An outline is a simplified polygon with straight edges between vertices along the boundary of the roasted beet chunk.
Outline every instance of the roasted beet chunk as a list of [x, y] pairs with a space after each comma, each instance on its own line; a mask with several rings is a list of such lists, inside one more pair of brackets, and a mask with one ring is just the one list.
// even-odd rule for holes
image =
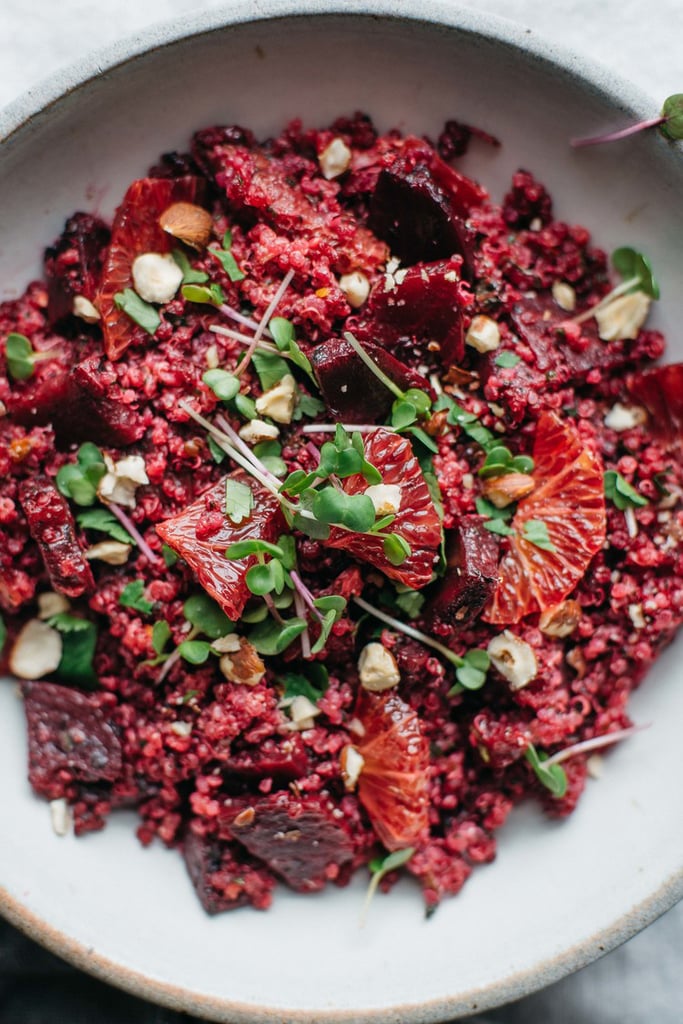
[[40, 682], [27, 682], [22, 686], [28, 729], [29, 753], [29, 781], [38, 794], [52, 798], [64, 785], [65, 777], [84, 782], [112, 782], [121, 774], [122, 766], [121, 746], [116, 731], [109, 721], [103, 704], [111, 698], [107, 695], [87, 695], [64, 686]]
[[78, 442], [89, 440], [97, 444], [125, 447], [140, 439], [145, 431], [145, 425], [138, 413], [122, 401], [118, 388], [113, 387], [115, 377], [106, 375], [104, 360], [94, 355], [75, 366], [72, 372], [72, 381], [77, 392], [79, 425], [75, 424], [73, 414], [67, 424], [67, 415], [63, 414], [58, 417], [58, 425], [62, 434], [68, 434], [71, 441]]
[[95, 588], [91, 569], [77, 541], [74, 521], [66, 501], [47, 477], [35, 476], [22, 482], [19, 489], [19, 499], [27, 518], [30, 531], [39, 548], [52, 584], [55, 590], [69, 597], [77, 597]]
[[653, 368], [633, 375], [629, 382], [629, 389], [635, 400], [641, 403], [651, 413], [647, 427], [670, 442], [683, 440], [683, 363], [675, 363], [669, 365]]
[[245, 581], [247, 571], [256, 561], [255, 556], [236, 561], [225, 558], [225, 551], [234, 541], [257, 539], [275, 542], [286, 527], [277, 501], [265, 488], [240, 471], [234, 476], [250, 487], [254, 496], [254, 507], [248, 519], [236, 527], [225, 514], [225, 480], [221, 481], [210, 488], [180, 514], [156, 526], [158, 535], [183, 558], [196, 574], [201, 585], [218, 603], [231, 620], [237, 621], [251, 595]]
[[257, 748], [232, 753], [225, 765], [226, 778], [232, 777], [240, 781], [259, 781], [264, 778], [271, 778], [279, 785], [286, 784], [306, 775], [309, 764], [307, 752], [300, 736], [295, 733], [290, 736], [276, 739], [271, 738], [265, 739]]
[[[393, 397], [386, 387], [361, 360], [348, 341], [340, 339], [331, 339], [314, 348], [311, 358], [321, 392], [331, 415], [346, 423], [360, 423], [385, 419], [391, 408]], [[382, 348], [364, 340], [363, 347], [382, 371], [403, 391], [412, 387], [430, 392], [430, 385], [417, 371], [413, 370]]]
[[256, 909], [266, 909], [270, 906], [275, 879], [265, 868], [252, 862], [250, 857], [241, 850], [236, 844], [198, 836], [190, 832], [185, 839], [183, 851], [187, 868], [198, 897], [206, 912], [212, 915], [251, 903]]
[[448, 541], [447, 556], [448, 569], [445, 577], [431, 600], [428, 612], [434, 620], [456, 629], [469, 624], [493, 595], [498, 576], [498, 542], [492, 533], [484, 528], [482, 516], [467, 515], [461, 517], [455, 529], [451, 533]]
[[76, 212], [66, 223], [63, 233], [53, 246], [46, 250], [44, 264], [48, 287], [48, 321], [53, 324], [72, 314], [74, 297], [79, 296], [92, 300], [98, 289], [104, 255], [110, 236], [109, 228], [104, 222], [89, 214]]
[[326, 882], [337, 877], [341, 866], [352, 858], [353, 845], [348, 831], [334, 815], [334, 805], [322, 796], [307, 796], [305, 800], [296, 798], [289, 792], [282, 792], [256, 801], [225, 819], [224, 827], [255, 856], [261, 860], [294, 889], [301, 892], [322, 890]]

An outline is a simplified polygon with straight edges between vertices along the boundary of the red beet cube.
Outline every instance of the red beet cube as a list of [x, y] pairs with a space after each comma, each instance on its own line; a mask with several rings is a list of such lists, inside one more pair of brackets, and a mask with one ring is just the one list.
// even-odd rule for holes
[[498, 542], [495, 536], [483, 526], [483, 518], [476, 515], [466, 515], [461, 517], [456, 527], [450, 534], [447, 549], [448, 568], [445, 576], [430, 603], [428, 611], [432, 618], [455, 629], [469, 625], [492, 596], [498, 579]]
[[19, 499], [27, 518], [31, 535], [38, 545], [53, 588], [69, 597], [77, 597], [94, 589], [94, 580], [90, 566], [77, 540], [74, 521], [65, 498], [59, 493], [48, 477], [36, 476], [22, 481], [19, 488]]
[[275, 879], [263, 866], [255, 864], [236, 844], [214, 839], [201, 837], [189, 832], [182, 847], [187, 868], [198, 897], [205, 911], [211, 915], [234, 909], [250, 903], [258, 909], [265, 909], [271, 904], [271, 892], [275, 885]]

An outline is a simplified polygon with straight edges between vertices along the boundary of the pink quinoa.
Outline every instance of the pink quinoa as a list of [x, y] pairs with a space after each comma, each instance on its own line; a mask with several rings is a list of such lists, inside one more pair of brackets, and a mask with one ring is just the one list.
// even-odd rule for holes
[[178, 848], [206, 912], [270, 904], [277, 880], [302, 893], [347, 883], [356, 869], [389, 861], [419, 879], [428, 910], [461, 888], [473, 868], [496, 857], [496, 832], [516, 803], [532, 796], [555, 818], [569, 815], [583, 791], [590, 757], [630, 726], [627, 699], [683, 620], [683, 366], [653, 366], [665, 349], [661, 334], [646, 327], [647, 306], [656, 293], [646, 260], [627, 249], [641, 276], [623, 291], [586, 229], [554, 220], [551, 196], [529, 171], [518, 170], [500, 206], [453, 165], [471, 138], [497, 146], [497, 139], [450, 120], [435, 147], [424, 138], [377, 133], [368, 116], [358, 113], [317, 131], [293, 121], [278, 138], [260, 142], [239, 126], [199, 130], [186, 154], [167, 154], [126, 193], [111, 225], [88, 213], [75, 213], [45, 255], [45, 277], [0, 309], [0, 668], [21, 677], [29, 738], [29, 777], [36, 794], [68, 803], [77, 835], [99, 829], [118, 806], [138, 809], [140, 841]]

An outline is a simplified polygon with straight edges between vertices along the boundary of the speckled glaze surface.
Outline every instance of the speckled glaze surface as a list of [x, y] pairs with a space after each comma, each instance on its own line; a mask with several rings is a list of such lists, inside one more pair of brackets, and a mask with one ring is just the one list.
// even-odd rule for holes
[[[604, 777], [589, 787], [574, 817], [562, 825], [545, 821], [532, 806], [519, 809], [500, 835], [498, 861], [477, 871], [462, 894], [425, 922], [418, 893], [407, 883], [375, 903], [365, 929], [358, 926], [363, 883], [306, 899], [282, 891], [268, 915], [242, 911], [209, 921], [196, 903], [179, 857], [158, 847], [144, 852], [136, 842], [132, 815], [118, 814], [104, 833], [82, 840], [58, 839], [50, 832], [47, 807], [33, 798], [24, 777], [25, 746], [22, 710], [10, 683], [0, 685], [0, 801], [13, 828], [0, 845], [0, 911], [61, 956], [113, 983], [177, 1009], [231, 1022], [320, 1021], [436, 1021], [463, 1016], [516, 998], [576, 970], [637, 932], [683, 895], [683, 808], [676, 780], [683, 765], [677, 725], [683, 713], [679, 642], [667, 652], [633, 702], [633, 718], [653, 724], [607, 758]], [[683, 340], [673, 330], [683, 320], [683, 299], [677, 278], [683, 247], [683, 211], [670, 201], [683, 185], [681, 151], [655, 135], [633, 139], [628, 146], [572, 153], [566, 139], [653, 112], [651, 103], [635, 89], [512, 26], [442, 2], [341, 2], [271, 2], [240, 2], [151, 31], [56, 76], [0, 114], [0, 296], [15, 295], [38, 269], [38, 254], [73, 209], [85, 207], [111, 213], [124, 189], [163, 149], [182, 148], [194, 127], [237, 120], [266, 135], [295, 114], [314, 124], [355, 108], [367, 109], [380, 123], [433, 134], [445, 117], [457, 115], [500, 136], [502, 151], [473, 153], [468, 166], [499, 197], [516, 166], [531, 168], [554, 192], [560, 217], [591, 226], [597, 242], [608, 249], [622, 242], [646, 248], [659, 272], [663, 296], [654, 323], [670, 333], [672, 358], [683, 358]]]

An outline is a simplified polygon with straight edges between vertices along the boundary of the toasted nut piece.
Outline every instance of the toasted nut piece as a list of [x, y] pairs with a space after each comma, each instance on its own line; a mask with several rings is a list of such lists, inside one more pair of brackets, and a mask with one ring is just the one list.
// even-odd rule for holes
[[279, 428], [273, 424], [270, 424], [258, 419], [253, 419], [245, 424], [239, 431], [239, 436], [246, 442], [250, 444], [256, 444], [264, 441], [275, 440], [279, 435]]
[[628, 613], [634, 627], [634, 628], [639, 630], [645, 628], [646, 624], [646, 620], [643, 611], [642, 604], [636, 603], [628, 605]]
[[38, 611], [38, 619], [45, 620], [63, 612], [68, 612], [71, 606], [69, 600], [62, 594], [51, 591], [47, 591], [37, 595]]
[[533, 477], [527, 474], [519, 473], [509, 473], [501, 476], [488, 478], [482, 481], [482, 490], [483, 496], [498, 508], [504, 508], [526, 496], [532, 492], [536, 486]]
[[487, 650], [492, 663], [501, 675], [509, 682], [511, 690], [515, 691], [524, 687], [536, 677], [538, 671], [538, 667], [535, 654], [531, 646], [510, 631], [506, 630], [490, 641]]
[[580, 647], [578, 646], [567, 652], [565, 659], [577, 674], [577, 678], [581, 679], [585, 676], [587, 668], [585, 658]]
[[604, 761], [603, 757], [599, 754], [595, 753], [587, 758], [586, 763], [586, 767], [589, 777], [597, 780], [601, 778], [603, 773]]
[[138, 486], [149, 483], [144, 460], [141, 456], [127, 456], [115, 462], [105, 453], [104, 460], [108, 472], [100, 480], [97, 490], [98, 497], [105, 503], [111, 502], [130, 508], [135, 508], [135, 495]]
[[238, 652], [240, 649], [240, 637], [235, 633], [230, 633], [213, 641], [211, 645], [211, 649], [221, 654]]
[[340, 756], [340, 762], [341, 774], [347, 791], [354, 791], [364, 764], [364, 759], [358, 750], [352, 745], [348, 745], [342, 749]]
[[372, 500], [377, 516], [392, 515], [398, 513], [401, 505], [401, 488], [397, 485], [376, 484], [368, 487], [364, 493]]
[[641, 291], [637, 291], [617, 297], [601, 309], [597, 308], [593, 312], [599, 328], [599, 335], [602, 340], [635, 339], [648, 316], [651, 300], [647, 294]]
[[131, 270], [135, 290], [142, 300], [150, 303], [163, 304], [170, 302], [174, 297], [183, 280], [183, 273], [171, 254], [164, 254], [151, 252], [138, 255], [133, 262]]
[[546, 609], [541, 615], [539, 621], [539, 629], [548, 636], [561, 637], [569, 636], [576, 628], [581, 618], [582, 610], [578, 601], [572, 600], [566, 600]]
[[297, 394], [297, 386], [294, 377], [290, 374], [285, 374], [278, 383], [256, 399], [255, 405], [258, 413], [263, 416], [267, 416], [278, 423], [287, 424], [291, 422], [294, 412]]
[[302, 731], [314, 727], [315, 723], [314, 720], [321, 712], [319, 708], [310, 699], [303, 695], [299, 695], [294, 697], [289, 705], [289, 714], [291, 720], [289, 724], [290, 729], [294, 731]]
[[322, 174], [328, 180], [337, 177], [346, 171], [350, 165], [352, 157], [352, 152], [342, 138], [335, 137], [319, 155], [318, 159]]
[[358, 668], [361, 684], [364, 689], [374, 692], [380, 692], [397, 685], [400, 681], [400, 673], [394, 655], [380, 643], [372, 642], [363, 647], [358, 660]]
[[26, 623], [19, 633], [10, 652], [8, 661], [10, 670], [17, 677], [31, 680], [40, 678], [56, 670], [61, 660], [62, 652], [62, 639], [59, 632], [38, 619], [33, 619]]
[[159, 226], [167, 233], [196, 249], [205, 248], [211, 236], [213, 220], [210, 214], [203, 208], [194, 204], [186, 202], [177, 202], [168, 207], [159, 218]]
[[359, 308], [364, 304], [368, 297], [370, 290], [370, 284], [368, 278], [361, 271], [351, 271], [353, 272], [341, 276], [339, 280], [339, 286], [347, 301], [352, 308]]
[[85, 557], [90, 560], [99, 560], [111, 565], [122, 565], [126, 563], [132, 549], [131, 545], [121, 542], [113, 540], [106, 540], [91, 546], [85, 552]]
[[562, 281], [555, 281], [552, 287], [552, 294], [555, 301], [560, 308], [565, 311], [570, 312], [574, 310], [576, 306], [576, 294], [573, 287], [567, 283]]
[[216, 345], [210, 345], [206, 351], [205, 356], [206, 364], [209, 369], [214, 369], [219, 367], [220, 362], [218, 349]]
[[191, 734], [193, 726], [191, 722], [180, 720], [182, 721], [175, 721], [171, 723], [169, 728], [174, 734], [182, 738], [186, 738]]
[[72, 815], [66, 798], [58, 798], [51, 801], [49, 805], [50, 815], [52, 827], [56, 835], [62, 837], [70, 833], [72, 822]]
[[233, 682], [252, 687], [258, 685], [265, 673], [265, 665], [252, 644], [244, 638], [240, 638], [239, 650], [223, 654], [220, 659], [219, 664], [220, 669], [225, 678]]
[[481, 353], [492, 351], [498, 348], [500, 344], [500, 331], [497, 322], [489, 317], [483, 315], [479, 315], [474, 317], [466, 333], [465, 340], [466, 344], [474, 348]]
[[234, 819], [233, 824], [238, 827], [247, 827], [253, 822], [255, 815], [255, 810], [253, 807], [249, 806], [240, 811]]
[[642, 407], [636, 406], [625, 406], [620, 403], [615, 403], [606, 416], [604, 420], [605, 426], [617, 432], [629, 430], [647, 421], [647, 412]]
[[84, 296], [80, 295], [76, 295], [73, 300], [72, 307], [72, 313], [79, 318], [88, 323], [97, 323], [101, 318], [100, 313], [91, 301]]

